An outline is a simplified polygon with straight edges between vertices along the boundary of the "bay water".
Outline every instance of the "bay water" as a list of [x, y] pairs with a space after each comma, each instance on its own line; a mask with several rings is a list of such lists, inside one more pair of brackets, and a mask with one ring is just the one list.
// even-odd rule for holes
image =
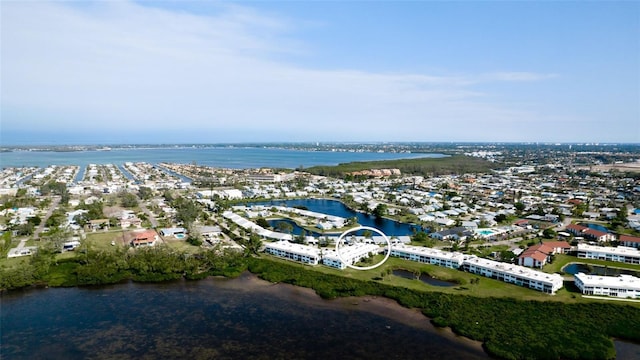
[[487, 358], [479, 343], [454, 335], [450, 331], [436, 328], [418, 311], [401, 307], [393, 300], [371, 297], [323, 300], [311, 290], [290, 285], [265, 282], [246, 272], [238, 279], [211, 278], [198, 281], [181, 281], [153, 284], [128, 283], [96, 287], [34, 289], [6, 292], [2, 295], [0, 358], [5, 359], [311, 359], [474, 359]]
[[413, 153], [325, 151], [313, 151], [277, 148], [255, 147], [177, 147], [143, 148], [115, 148], [109, 151], [88, 150], [84, 151], [20, 151], [0, 152], [0, 168], [31, 166], [45, 167], [51, 165], [74, 165], [85, 166], [89, 164], [121, 164], [127, 162], [146, 162], [154, 164], [163, 162], [188, 164], [193, 163], [212, 167], [240, 169], [265, 167], [294, 169], [301, 167], [309, 167], [319, 165], [335, 165], [348, 162], [399, 159], [425, 157], [438, 158], [448, 156], [441, 154]]

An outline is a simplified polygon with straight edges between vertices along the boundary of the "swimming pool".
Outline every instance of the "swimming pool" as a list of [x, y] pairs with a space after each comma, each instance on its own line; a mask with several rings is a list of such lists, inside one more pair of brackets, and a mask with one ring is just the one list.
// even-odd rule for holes
[[185, 238], [185, 234], [180, 233], [173, 235], [176, 237], [174, 238], [181, 239]]
[[478, 233], [481, 235], [488, 236], [495, 234], [495, 231], [494, 231], [490, 229], [478, 229], [477, 232]]

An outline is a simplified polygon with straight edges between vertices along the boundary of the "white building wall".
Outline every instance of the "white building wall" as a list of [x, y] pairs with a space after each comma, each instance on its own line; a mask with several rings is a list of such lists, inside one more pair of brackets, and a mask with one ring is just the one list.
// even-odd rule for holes
[[640, 278], [635, 277], [628, 275], [622, 275], [617, 277], [613, 277], [596, 275], [588, 275], [581, 273], [574, 275], [574, 282], [584, 295], [597, 295], [624, 298], [640, 298]]

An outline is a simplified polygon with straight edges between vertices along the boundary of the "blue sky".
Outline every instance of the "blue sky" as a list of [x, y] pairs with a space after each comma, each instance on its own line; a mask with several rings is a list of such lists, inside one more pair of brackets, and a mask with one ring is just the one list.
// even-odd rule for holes
[[252, 142], [307, 141], [471, 141], [640, 142], [640, 2], [322, 2], [166, 2], [0, 2], [1, 15], [1, 130], [0, 139], [3, 144]]

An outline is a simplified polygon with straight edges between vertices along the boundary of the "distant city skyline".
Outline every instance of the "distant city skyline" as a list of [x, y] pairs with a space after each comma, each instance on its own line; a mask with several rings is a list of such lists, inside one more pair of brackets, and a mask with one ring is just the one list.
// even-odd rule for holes
[[0, 143], [4, 145], [33, 144], [108, 144], [355, 141], [360, 142], [555, 142], [640, 143], [640, 2], [170, 2], [33, 2], [1, 1]]

